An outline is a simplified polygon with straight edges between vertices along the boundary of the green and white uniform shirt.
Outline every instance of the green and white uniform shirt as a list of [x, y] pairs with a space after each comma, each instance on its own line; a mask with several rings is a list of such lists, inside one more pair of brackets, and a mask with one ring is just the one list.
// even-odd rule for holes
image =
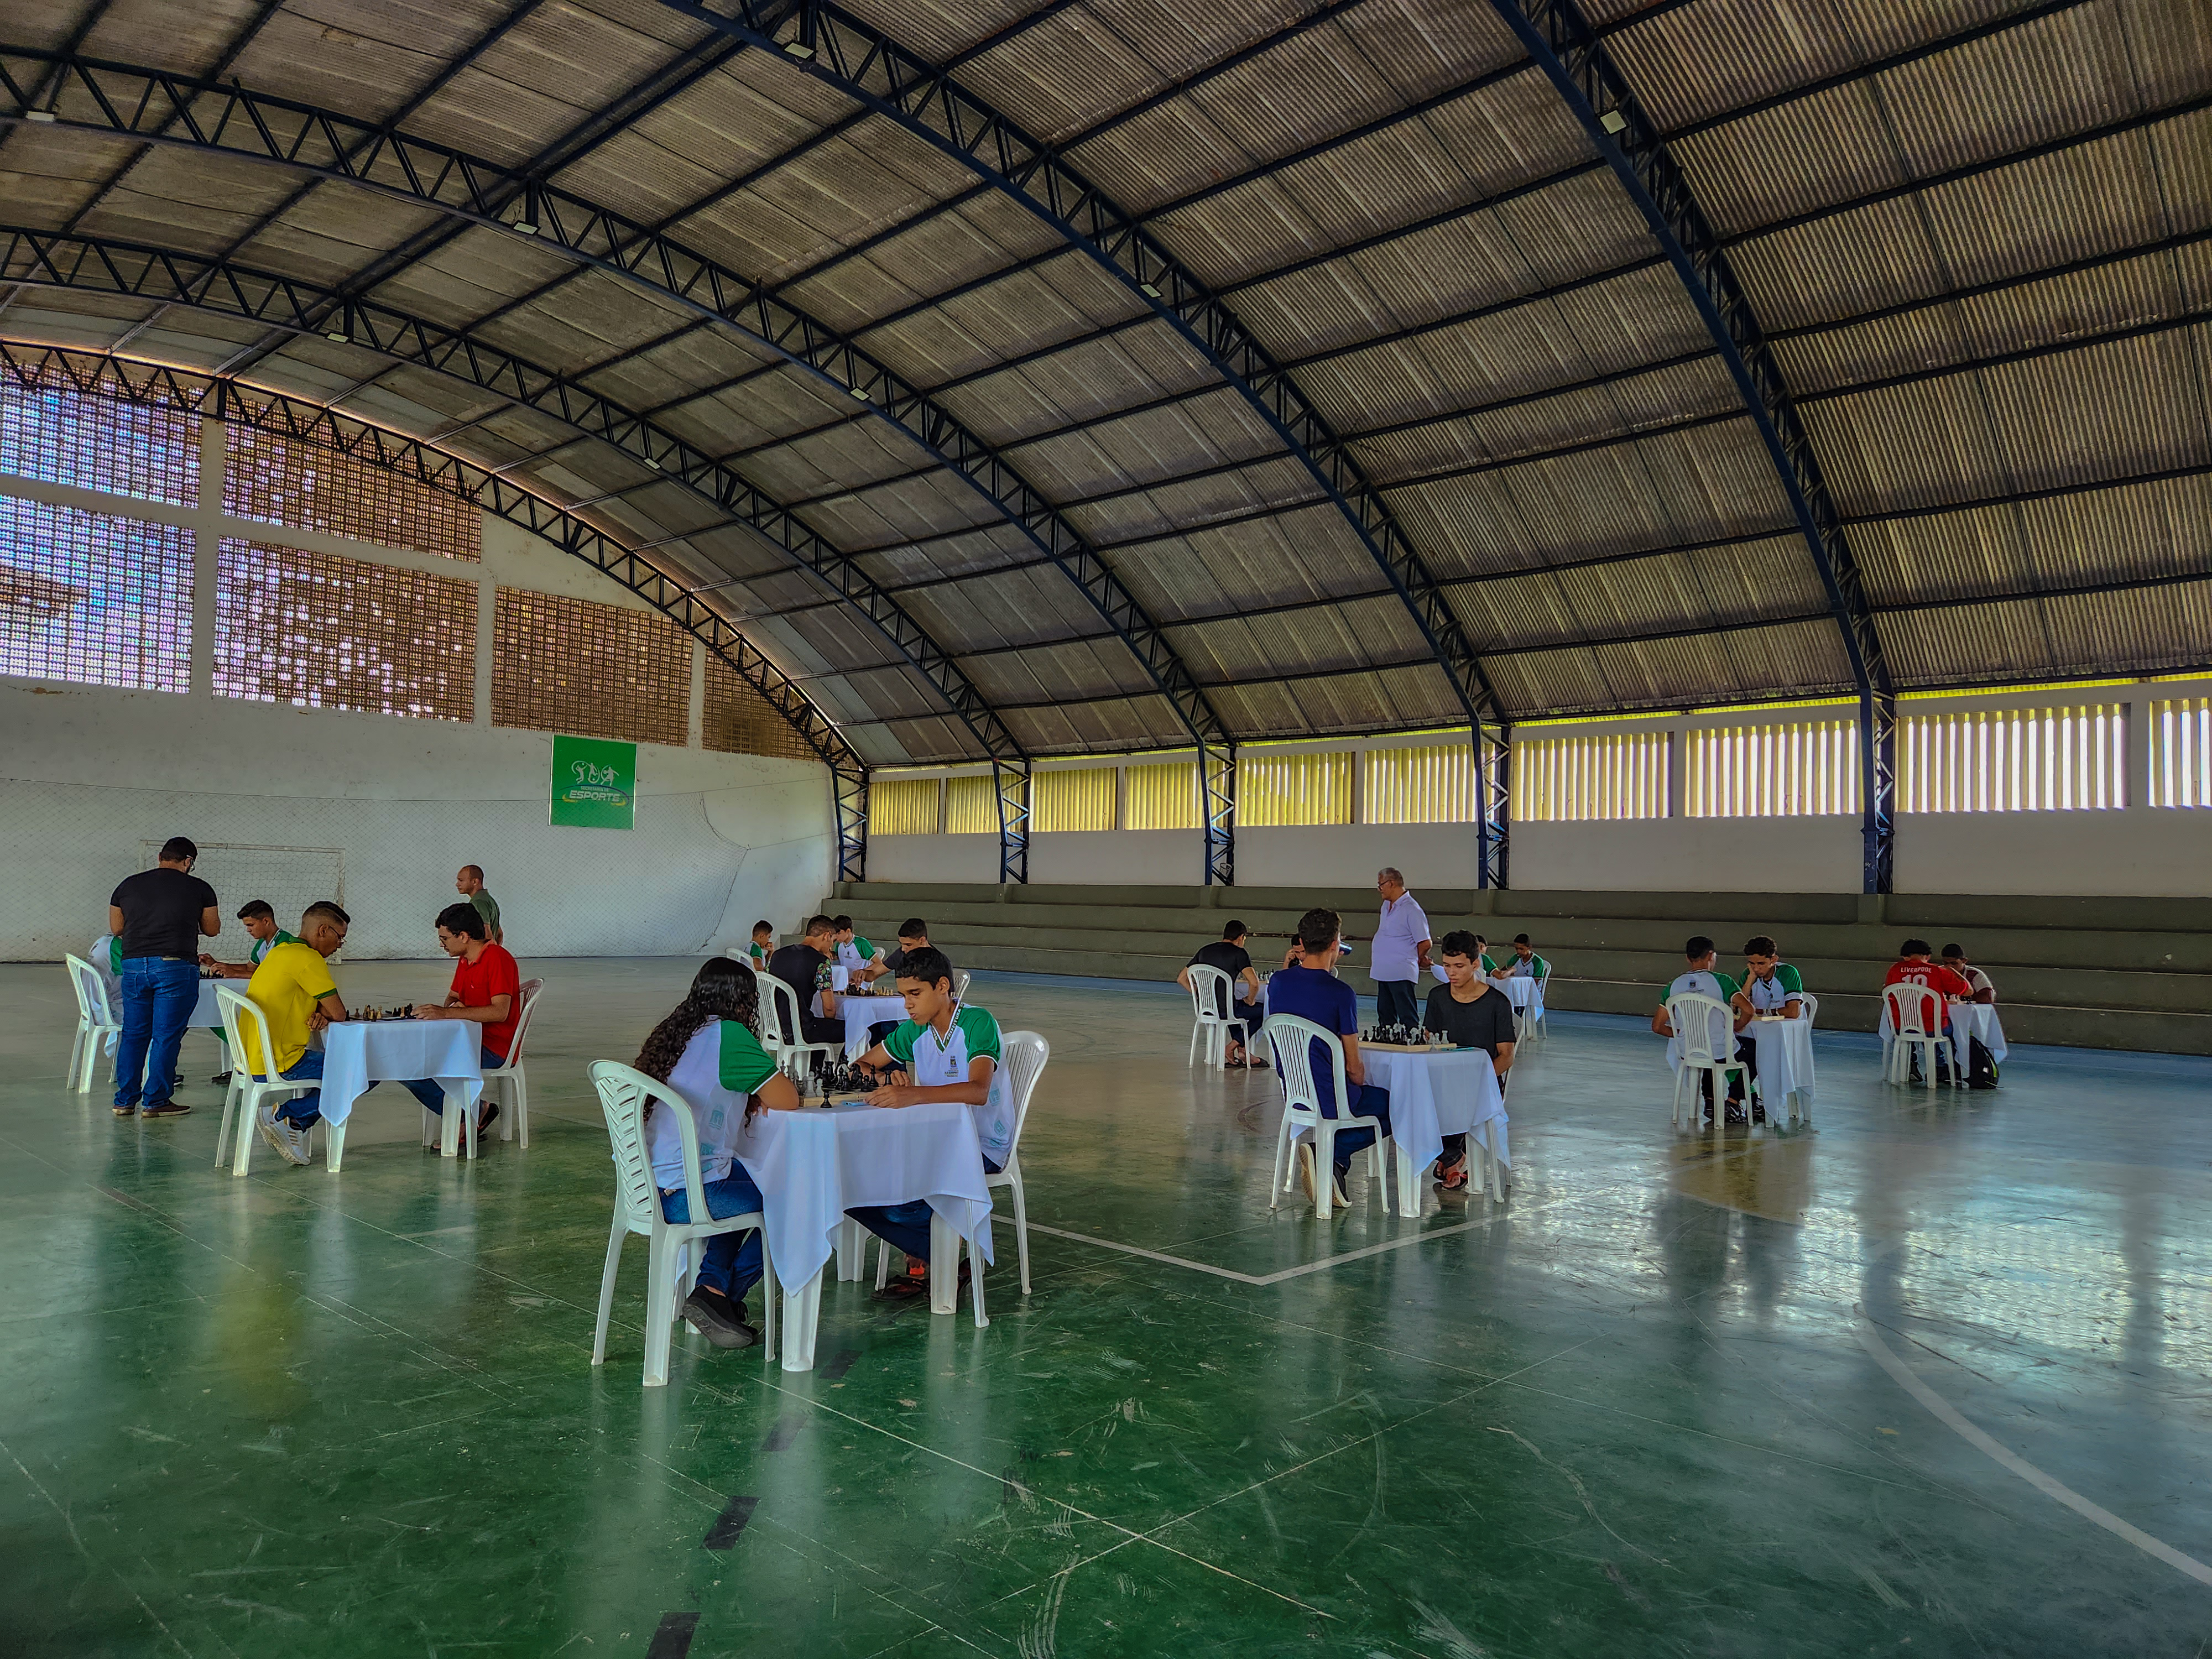
[[852, 940], [836, 945], [836, 963], [854, 973], [866, 967], [875, 958], [876, 947], [866, 938], [856, 933]]
[[[670, 1073], [668, 1084], [690, 1107], [697, 1135], [702, 1184], [729, 1176], [748, 1097], [775, 1073], [776, 1067], [751, 1030], [733, 1021], [710, 1022], [695, 1034]], [[647, 1118], [647, 1150], [656, 1185], [665, 1191], [681, 1188], [684, 1181], [680, 1131], [662, 1103]]]
[[1747, 978], [1741, 988], [1755, 1012], [1761, 1013], [1783, 1012], [1790, 999], [1802, 997], [1802, 978], [1791, 963], [1778, 963], [1770, 978], [1763, 980], [1755, 975]]
[[749, 946], [750, 964], [757, 974], [767, 971], [768, 958], [773, 953], [774, 945], [764, 946], [756, 942]]
[[[1740, 988], [1732, 976], [1712, 970], [1692, 970], [1679, 975], [1662, 992], [1662, 1006], [1677, 996], [1692, 994], [1708, 997], [1724, 1006], [1718, 1014], [1707, 1010], [1706, 1017], [1711, 1028], [1708, 1034], [1712, 1053], [1723, 1057], [1733, 1056], [1734, 1013], [1729, 1006]], [[1667, 1057], [1670, 1069], [1680, 1066], [1680, 1035], [1668, 1040]]]
[[1508, 978], [1541, 978], [1548, 970], [1549, 963], [1540, 955], [1533, 953], [1525, 963], [1514, 955], [1509, 955], [1502, 960], [1497, 970], [1499, 975]]
[[916, 1085], [933, 1087], [968, 1082], [971, 1060], [987, 1057], [994, 1062], [986, 1103], [971, 1108], [985, 1160], [1002, 1168], [1013, 1146], [1015, 1124], [1000, 1027], [994, 1017], [981, 1007], [960, 1006], [949, 1030], [941, 1039], [933, 1026], [926, 1027], [910, 1020], [898, 1025], [882, 1039], [882, 1047]]

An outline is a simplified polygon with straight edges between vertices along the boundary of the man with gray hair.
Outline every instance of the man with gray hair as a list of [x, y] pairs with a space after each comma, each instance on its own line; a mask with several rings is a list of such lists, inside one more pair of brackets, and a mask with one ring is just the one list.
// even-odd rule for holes
[[1382, 900], [1379, 921], [1372, 943], [1370, 975], [1376, 983], [1379, 1023], [1383, 1025], [1418, 1025], [1423, 1018], [1416, 984], [1429, 968], [1431, 948], [1430, 927], [1423, 909], [1407, 890], [1400, 871], [1387, 867], [1377, 872], [1376, 888]]

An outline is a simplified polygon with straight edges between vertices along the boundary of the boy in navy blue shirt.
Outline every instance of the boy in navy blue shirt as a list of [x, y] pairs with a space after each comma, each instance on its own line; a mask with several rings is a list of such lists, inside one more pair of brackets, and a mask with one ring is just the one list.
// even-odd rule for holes
[[[1340, 920], [1336, 911], [1317, 908], [1304, 913], [1297, 927], [1297, 962], [1271, 975], [1268, 987], [1268, 1012], [1298, 1016], [1339, 1035], [1342, 1043], [1347, 1091], [1346, 1114], [1378, 1118], [1384, 1134], [1389, 1133], [1389, 1104], [1387, 1089], [1364, 1084], [1364, 1067], [1358, 1051], [1358, 1000], [1352, 988], [1329, 971], [1340, 956]], [[1352, 1156], [1376, 1141], [1376, 1131], [1362, 1128], [1340, 1133], [1333, 1141], [1336, 1204], [1345, 1204], [1343, 1185]], [[1332, 1071], [1323, 1046], [1310, 1040], [1311, 1069], [1322, 1116], [1339, 1117]], [[1299, 1143], [1300, 1170], [1309, 1196], [1312, 1196], [1313, 1157], [1310, 1142]]]

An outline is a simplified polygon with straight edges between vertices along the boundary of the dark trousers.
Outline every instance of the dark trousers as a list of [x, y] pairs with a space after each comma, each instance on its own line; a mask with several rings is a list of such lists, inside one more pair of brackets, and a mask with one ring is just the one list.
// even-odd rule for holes
[[[931, 1206], [925, 1199], [893, 1206], [864, 1206], [846, 1211], [848, 1217], [860, 1223], [865, 1228], [915, 1260], [927, 1261], [929, 1255]], [[988, 1173], [997, 1174], [1004, 1167], [986, 1158], [982, 1163]]]
[[[1442, 1139], [1443, 1152], [1442, 1163], [1448, 1167], [1464, 1160], [1468, 1154], [1469, 1136], [1465, 1133], [1443, 1135]], [[1509, 1078], [1499, 1078], [1498, 1084], [1502, 1099], [1506, 1089]]]
[[[1747, 1070], [1740, 1080], [1732, 1078], [1726, 1100], [1728, 1105], [1741, 1104], [1748, 1083], [1757, 1077], [1756, 1045], [1747, 1038], [1738, 1038], [1735, 1047], [1735, 1058], [1745, 1065]], [[1700, 1075], [1700, 1098], [1709, 1109], [1712, 1103], [1712, 1073], [1704, 1071]]]
[[1422, 1016], [1414, 981], [1376, 981], [1378, 1024], [1385, 1026], [1396, 1025], [1418, 1026], [1421, 1022]]
[[[1340, 1181], [1344, 1178], [1353, 1154], [1375, 1144], [1378, 1132], [1364, 1127], [1339, 1133], [1333, 1144], [1334, 1170]], [[1387, 1089], [1380, 1085], [1361, 1085], [1358, 1099], [1349, 1115], [1375, 1118], [1380, 1121], [1382, 1135], [1390, 1135], [1390, 1104]], [[1322, 1115], [1332, 1118], [1343, 1115], [1333, 1104], [1324, 1109]]]
[[163, 1107], [171, 1100], [180, 1043], [198, 997], [198, 966], [191, 958], [126, 957], [119, 975], [121, 1027], [116, 1059], [113, 1105], [118, 1109]]
[[[442, 1117], [445, 1101], [444, 1089], [435, 1079], [418, 1079], [404, 1081], [401, 1085], [410, 1091], [428, 1111]], [[494, 1069], [506, 1066], [506, 1058], [483, 1046], [480, 1050], [480, 1066], [485, 1069]], [[743, 1213], [742, 1209], [726, 1212], [714, 1211], [714, 1215]], [[672, 1221], [678, 1218], [672, 1216], [667, 1218]]]

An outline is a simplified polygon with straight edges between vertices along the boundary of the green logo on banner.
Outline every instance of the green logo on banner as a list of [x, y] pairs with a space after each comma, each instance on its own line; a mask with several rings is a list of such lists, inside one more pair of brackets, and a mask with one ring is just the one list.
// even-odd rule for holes
[[637, 749], [635, 744], [556, 734], [553, 739], [550, 823], [556, 826], [587, 827], [628, 830], [634, 828]]

